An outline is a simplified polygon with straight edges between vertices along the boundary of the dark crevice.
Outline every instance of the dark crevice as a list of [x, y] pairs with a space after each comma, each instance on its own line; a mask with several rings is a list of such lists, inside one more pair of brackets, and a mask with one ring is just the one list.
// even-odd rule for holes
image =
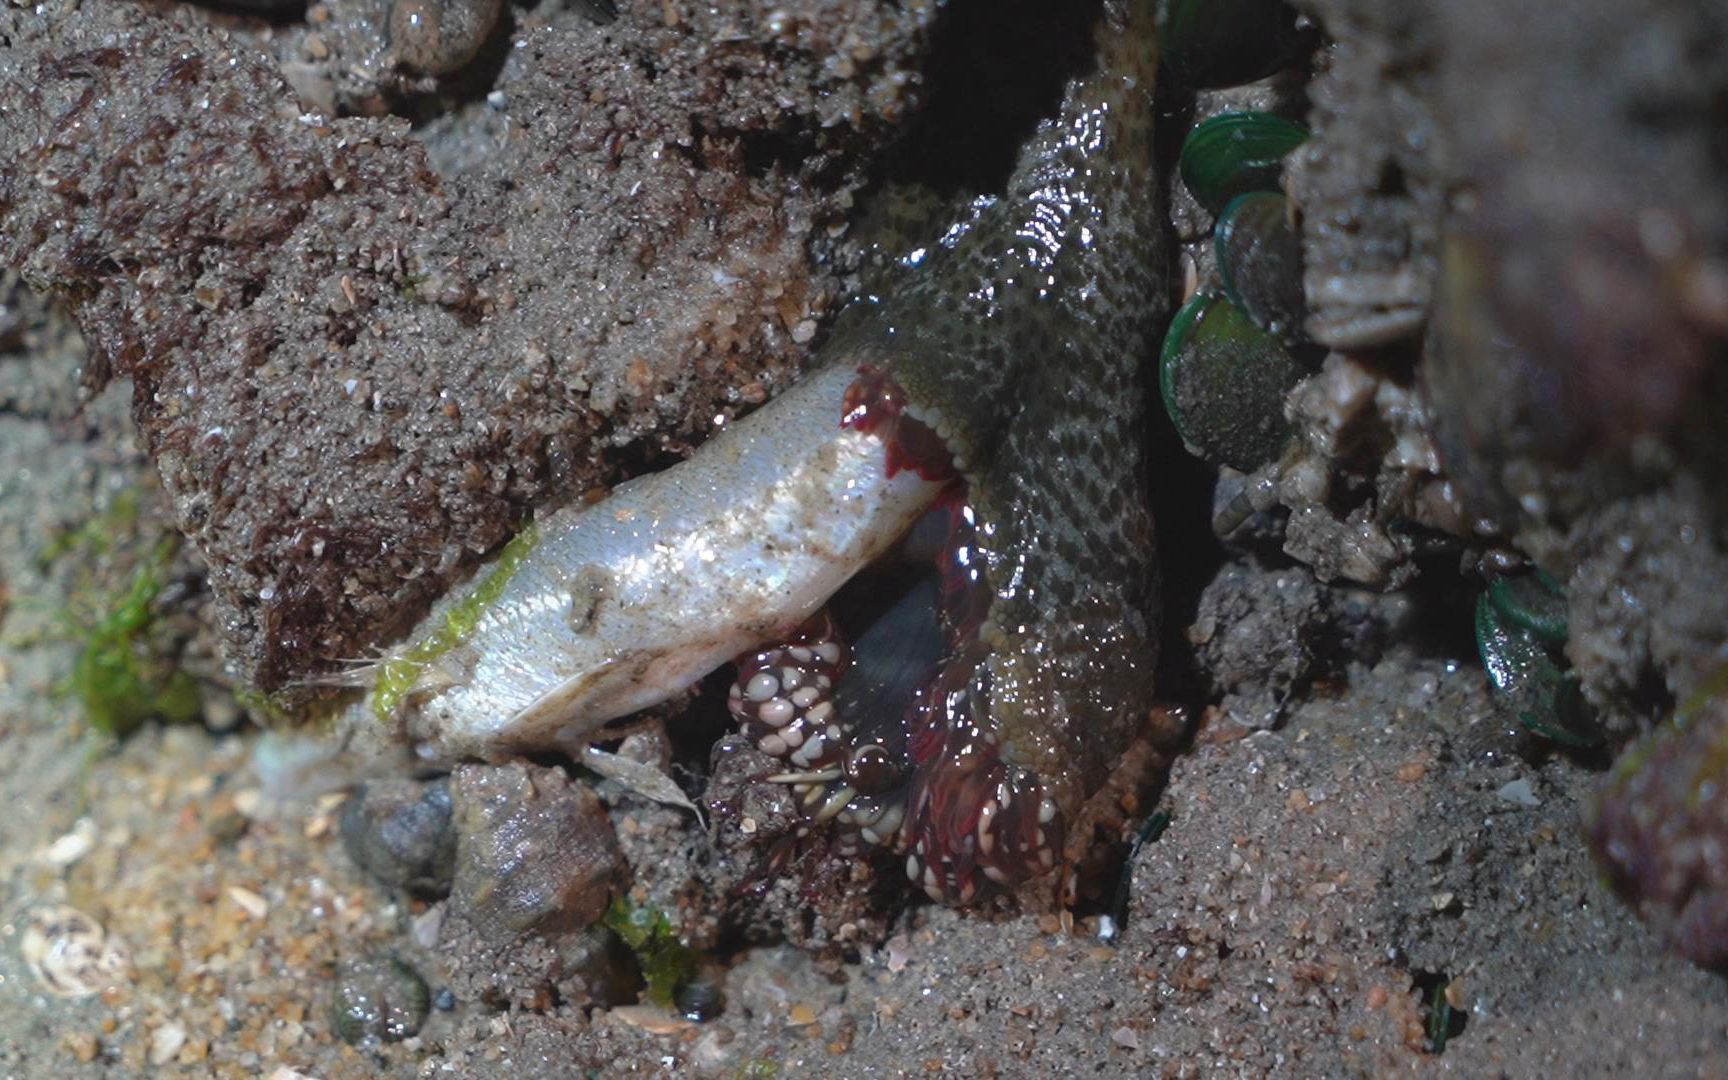
[[305, 22], [310, 0], [190, 0], [197, 6], [219, 14], [259, 20], [273, 27], [285, 27]]
[[1436, 1055], [1443, 1053], [1449, 1042], [1461, 1036], [1466, 1029], [1468, 1018], [1467, 1010], [1453, 1008], [1449, 1002], [1447, 990], [1452, 978], [1446, 973], [1418, 969], [1411, 972], [1413, 993], [1417, 996], [1424, 1018], [1424, 1028], [1430, 1052]]
[[1013, 168], [1019, 149], [1040, 121], [1057, 113], [1066, 82], [1092, 62], [1091, 32], [1102, 6], [1097, 0], [1052, 5], [1048, 0], [954, 0], [938, 26], [925, 70], [928, 76], [925, 108], [890, 156], [885, 180], [927, 186], [943, 194], [1000, 191]]
[[402, 95], [391, 102], [390, 111], [408, 119], [416, 131], [443, 117], [484, 101], [496, 87], [503, 70], [513, 51], [515, 16], [511, 7], [507, 6], [473, 59], [457, 71], [439, 79], [437, 92], [428, 94]]

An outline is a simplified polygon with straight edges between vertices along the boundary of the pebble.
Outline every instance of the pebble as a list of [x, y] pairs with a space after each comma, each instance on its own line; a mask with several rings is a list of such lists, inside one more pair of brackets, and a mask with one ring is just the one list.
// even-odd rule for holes
[[432, 906], [413, 918], [410, 925], [410, 935], [415, 944], [427, 950], [436, 948], [443, 925], [447, 909], [445, 905], [441, 903]]
[[451, 793], [448, 777], [426, 782], [404, 778], [375, 781], [362, 786], [343, 806], [339, 828], [344, 847], [357, 866], [380, 882], [422, 898], [439, 899], [450, 893], [455, 865], [456, 835], [453, 823]]
[[41, 856], [43, 862], [53, 867], [62, 868], [72, 865], [91, 851], [97, 838], [97, 828], [95, 822], [87, 816], [78, 820], [70, 831], [58, 838], [44, 849]]
[[885, 946], [887, 970], [892, 974], [897, 974], [904, 970], [911, 961], [911, 941], [903, 934], [899, 934], [889, 939]]
[[677, 1035], [693, 1029], [693, 1023], [652, 1006], [636, 1005], [619, 1005], [607, 1011], [608, 1018], [657, 1035]]
[[250, 820], [236, 809], [216, 815], [212, 818], [206, 828], [207, 835], [219, 845], [230, 845], [237, 842], [246, 833], [250, 826]]
[[258, 893], [241, 886], [229, 886], [226, 891], [227, 896], [252, 919], [262, 921], [270, 911], [268, 901]]
[[82, 1064], [88, 1064], [94, 1060], [102, 1047], [96, 1036], [87, 1032], [80, 1032], [69, 1036], [68, 1045], [75, 1059]]
[[245, 715], [243, 711], [228, 693], [208, 693], [204, 696], [202, 718], [206, 729], [215, 734], [228, 733], [238, 728]]
[[368, 1045], [380, 1042], [397, 1042], [417, 1034], [431, 1007], [431, 995], [426, 983], [416, 970], [394, 954], [373, 955], [343, 963], [338, 969], [332, 1019], [336, 1034], [351, 1045]]
[[704, 1022], [720, 1015], [724, 1007], [724, 998], [719, 984], [711, 979], [698, 977], [679, 986], [674, 995], [674, 1003], [679, 1014], [689, 1021]]
[[1541, 801], [1536, 795], [1528, 778], [1519, 778], [1504, 785], [1497, 790], [1499, 797], [1519, 805], [1535, 808], [1541, 805]]
[[185, 1026], [176, 1021], [171, 1021], [156, 1028], [151, 1035], [148, 1057], [151, 1064], [158, 1066], [166, 1065], [177, 1057], [187, 1040], [187, 1032]]

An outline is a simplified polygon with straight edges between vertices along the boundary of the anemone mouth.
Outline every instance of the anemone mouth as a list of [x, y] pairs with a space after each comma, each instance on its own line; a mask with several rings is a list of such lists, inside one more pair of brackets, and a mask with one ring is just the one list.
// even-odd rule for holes
[[770, 780], [791, 785], [808, 825], [839, 824], [841, 849], [890, 844], [906, 856], [909, 877], [941, 903], [968, 904], [993, 887], [1010, 888], [1052, 869], [1063, 843], [1063, 817], [1039, 774], [1008, 761], [990, 713], [989, 648], [980, 639], [993, 601], [975, 515], [938, 417], [913, 415], [903, 390], [886, 371], [865, 365], [846, 389], [842, 425], [875, 435], [884, 443], [886, 472], [912, 471], [926, 479], [952, 481], [902, 539], [899, 557], [922, 568], [911, 585], [875, 586], [866, 627], [849, 648], [834, 617], [823, 611], [777, 644], [740, 658], [729, 709], [758, 749], [786, 763]]
[[[908, 535], [902, 555], [928, 567], [909, 585], [887, 586], [893, 572], [861, 581], [864, 630], [849, 647], [836, 618], [824, 611], [787, 635], [780, 643], [740, 658], [729, 708], [758, 749], [785, 762], [785, 770], [766, 779], [791, 786], [809, 827], [834, 823], [842, 852], [890, 844], [906, 857], [909, 878], [940, 903], [967, 905], [994, 889], [1011, 889], [1054, 868], [1064, 842], [1064, 818], [1039, 774], [1010, 761], [991, 713], [989, 648], [978, 635], [991, 599], [964, 488], [950, 489]], [[844, 593], [835, 608], [848, 611]]]
[[915, 415], [909, 406], [905, 390], [883, 369], [867, 364], [858, 368], [857, 377], [847, 390], [844, 398], [842, 426], [877, 435], [886, 446], [886, 474], [891, 478], [904, 469], [927, 480], [946, 481], [957, 477], [957, 461], [942, 431], [940, 417]]
[[[728, 701], [732, 713], [756, 748], [782, 761], [785, 769], [764, 779], [790, 786], [809, 828], [832, 823], [843, 854], [897, 843], [904, 817], [910, 764], [907, 745], [911, 716], [945, 649], [937, 616], [940, 591], [934, 576], [925, 572], [907, 584], [903, 574], [868, 574], [836, 600], [842, 619], [823, 611], [788, 635], [782, 643], [740, 658]], [[841, 623], [865, 627], [853, 646], [846, 643]]]

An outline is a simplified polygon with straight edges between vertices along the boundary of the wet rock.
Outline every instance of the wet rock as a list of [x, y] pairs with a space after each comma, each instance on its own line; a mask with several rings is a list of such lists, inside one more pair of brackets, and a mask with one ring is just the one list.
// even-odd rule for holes
[[629, 1000], [635, 989], [634, 967], [629, 953], [612, 933], [597, 925], [625, 871], [613, 826], [599, 797], [558, 768], [513, 763], [500, 766], [464, 765], [450, 777], [458, 853], [452, 890], [436, 943], [454, 1000], [483, 1002], [489, 1007], [543, 1012], [556, 1004], [605, 1006]]
[[560, 769], [514, 763], [501, 766], [468, 765], [455, 771], [452, 792], [458, 841], [450, 912], [483, 934], [504, 942], [526, 933], [550, 934], [589, 926], [604, 914], [623, 866], [614, 831], [601, 801], [585, 784], [575, 783]]
[[345, 804], [339, 826], [345, 849], [356, 864], [377, 880], [421, 898], [438, 899], [450, 893], [455, 863], [456, 834], [452, 819], [452, 804], [448, 777], [425, 783], [404, 778], [377, 781], [364, 785]]
[[1613, 886], [1675, 950], [1703, 967], [1728, 968], [1728, 704], [1717, 697], [1684, 722], [1673, 722], [1625, 755], [1599, 800], [1587, 829], [1590, 841]]
[[1287, 704], [1298, 697], [1314, 680], [1337, 674], [1350, 662], [1375, 662], [1389, 635], [1389, 627], [1407, 615], [1408, 601], [1360, 590], [1318, 584], [1305, 567], [1267, 568], [1248, 561], [1225, 565], [1202, 592], [1196, 620], [1186, 631], [1200, 665], [1221, 694], [1223, 707], [1234, 721], [1249, 728], [1271, 728], [1282, 722]]
[[[385, 55], [388, 11], [497, 9], [481, 0], [340, 4], [257, 36], [212, 20], [195, 6], [56, 3], [0, 7], [0, 35], [12, 48], [0, 76], [0, 157], [37, 180], [0, 191], [0, 260], [67, 299], [90, 344], [89, 382], [131, 375], [142, 443], [158, 460], [180, 524], [207, 561], [227, 658], [245, 681], [269, 691], [297, 685], [308, 670], [398, 634], [542, 502], [609, 481], [650, 453], [677, 452], [790, 379], [807, 354], [793, 329], [822, 320], [843, 290], [846, 267], [823, 264], [865, 160], [911, 114], [935, 6], [813, 0], [746, 17], [752, 5], [626, 4], [609, 30], [558, 5], [532, 19], [533, 48], [510, 49], [504, 34], [461, 33], [495, 50], [476, 62], [497, 103], [444, 127], [478, 133], [439, 158], [473, 170], [442, 178], [395, 108], [437, 110], [433, 81], [404, 83]], [[291, 85], [336, 118], [311, 124]], [[123, 181], [101, 167], [123, 155], [130, 163]]]
[[417, 971], [397, 956], [382, 953], [345, 962], [338, 970], [331, 1020], [336, 1033], [348, 1044], [361, 1045], [400, 1041], [417, 1034], [430, 1008], [431, 1000], [427, 984]]
[[1318, 586], [1309, 574], [1297, 568], [1276, 572], [1243, 565], [1226, 566], [1203, 592], [1197, 620], [1187, 633], [1200, 662], [1223, 693], [1223, 706], [1235, 721], [1251, 728], [1272, 727], [1281, 719], [1285, 705], [1297, 687], [1309, 681], [1315, 662], [1316, 645], [1324, 629], [1325, 615]]
[[503, 7], [501, 0], [397, 0], [392, 6], [389, 21], [389, 35], [392, 52], [398, 63], [416, 72], [438, 75], [453, 73], [471, 61], [493, 31]]

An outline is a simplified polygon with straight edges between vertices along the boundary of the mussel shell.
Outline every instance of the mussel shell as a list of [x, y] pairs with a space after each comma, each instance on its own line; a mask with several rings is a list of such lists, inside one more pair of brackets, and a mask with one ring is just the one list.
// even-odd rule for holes
[[699, 976], [680, 985], [674, 994], [674, 1005], [678, 1013], [688, 1020], [699, 1023], [709, 1021], [724, 1012], [725, 998], [719, 982], [706, 976]]
[[1307, 139], [1309, 132], [1304, 126], [1267, 112], [1237, 112], [1222, 114], [1203, 121], [1190, 132], [1181, 150], [1178, 168], [1183, 181], [1195, 198], [1209, 211], [1215, 215], [1235, 197], [1252, 191], [1277, 190], [1285, 156]]
[[1278, 339], [1257, 326], [1240, 308], [1226, 298], [1202, 293], [1193, 298], [1176, 316], [1165, 339], [1160, 355], [1160, 386], [1165, 407], [1182, 438], [1197, 456], [1247, 472], [1280, 457], [1291, 435], [1284, 414], [1284, 399], [1303, 373], [1294, 358]]
[[1288, 200], [1282, 194], [1261, 191], [1234, 197], [1220, 215], [1213, 234], [1219, 271], [1227, 295], [1244, 309], [1258, 326], [1290, 343], [1298, 339], [1306, 311], [1304, 292], [1301, 236], [1291, 219]]
[[1487, 596], [1498, 612], [1516, 626], [1535, 635], [1543, 644], [1556, 648], [1564, 647], [1568, 636], [1567, 608], [1564, 594], [1550, 576], [1538, 570], [1534, 573], [1498, 578], [1490, 585]]
[[1521, 725], [1529, 731], [1565, 745], [1583, 747], [1598, 745], [1604, 739], [1600, 728], [1591, 717], [1581, 695], [1577, 675], [1561, 667], [1536, 633], [1512, 622], [1486, 592], [1478, 598], [1475, 614], [1475, 637], [1484, 668], [1494, 689], [1511, 705]]
[[1158, 23], [1165, 70], [1180, 85], [1198, 89], [1221, 88], [1253, 82], [1292, 65], [1315, 46], [1316, 34], [1298, 26], [1297, 12], [1281, 0], [1163, 0]]

